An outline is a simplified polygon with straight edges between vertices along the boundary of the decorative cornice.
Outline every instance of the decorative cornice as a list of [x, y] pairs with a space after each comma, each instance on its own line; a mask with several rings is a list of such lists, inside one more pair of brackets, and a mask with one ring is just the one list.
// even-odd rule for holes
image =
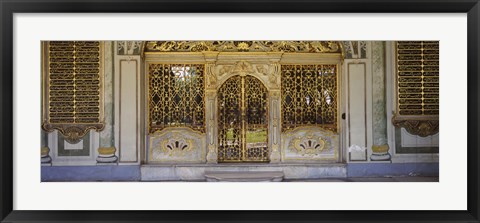
[[57, 130], [62, 134], [67, 142], [71, 144], [75, 144], [79, 142], [83, 139], [83, 138], [89, 131], [89, 130], [93, 129], [98, 132], [104, 129], [104, 123], [90, 124], [51, 124], [43, 123], [42, 128], [46, 131], [50, 132], [56, 129]]
[[203, 52], [207, 51], [228, 52], [277, 52], [300, 53], [341, 53], [341, 47], [339, 42], [335, 41], [147, 41], [145, 45], [145, 52]]
[[401, 127], [405, 128], [405, 130], [409, 133], [413, 135], [417, 135], [422, 137], [426, 137], [432, 135], [433, 135], [439, 132], [439, 122], [438, 118], [436, 119], [427, 119], [430, 117], [425, 117], [425, 119], [398, 119], [394, 116], [392, 120], [393, 125], [400, 128]]

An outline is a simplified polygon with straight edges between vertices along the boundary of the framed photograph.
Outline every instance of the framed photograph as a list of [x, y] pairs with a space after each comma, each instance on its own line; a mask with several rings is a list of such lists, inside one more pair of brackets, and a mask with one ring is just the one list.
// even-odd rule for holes
[[133, 1], [40, 1], [1, 1], [2, 19], [1, 31], [2, 117], [0, 188], [2, 192], [0, 210], [2, 222], [115, 222], [119, 221], [184, 222], [329, 222], [333, 221], [368, 222], [379, 220], [410, 222], [426, 221], [479, 222], [478, 123], [478, 99], [479, 6], [477, 0], [463, 1], [347, 1], [333, 2], [318, 0], [305, 2], [273, 1], [250, 2], [246, 1], [151, 1], [138, 3]]

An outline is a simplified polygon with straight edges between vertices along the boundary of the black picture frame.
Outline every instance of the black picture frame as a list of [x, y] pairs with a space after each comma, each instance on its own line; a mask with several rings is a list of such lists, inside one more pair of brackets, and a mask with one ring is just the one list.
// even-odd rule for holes
[[[384, 221], [411, 222], [479, 222], [479, 166], [480, 158], [478, 150], [479, 135], [478, 131], [479, 123], [478, 116], [480, 95], [478, 89], [480, 85], [479, 73], [479, 23], [480, 5], [478, 0], [381, 0], [304, 0], [300, 1], [290, 0], [235, 0], [231, 1], [211, 0], [145, 0], [141, 1], [127, 0], [74, 1], [60, 0], [0, 0], [1, 18], [1, 58], [0, 62], [1, 74], [1, 108], [0, 119], [2, 127], [0, 142], [1, 147], [0, 184], [0, 218], [2, 222], [153, 222], [334, 222], [361, 222]], [[305, 13], [309, 12], [340, 13], [467, 13], [468, 29], [468, 129], [468, 202], [466, 211], [212, 211], [59, 211], [31, 211], [13, 210], [13, 147], [13, 99], [13, 13], [81, 13], [79, 12], [100, 13], [149, 13], [158, 12], [181, 13], [192, 12], [271, 13], [286, 12]]]

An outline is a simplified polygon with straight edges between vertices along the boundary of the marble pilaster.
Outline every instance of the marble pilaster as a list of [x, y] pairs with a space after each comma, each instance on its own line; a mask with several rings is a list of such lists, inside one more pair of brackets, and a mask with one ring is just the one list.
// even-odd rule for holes
[[376, 161], [389, 160], [391, 155], [388, 154], [387, 133], [386, 101], [385, 80], [385, 42], [374, 41], [376, 42], [372, 42], [372, 82], [373, 80], [372, 90], [373, 126], [373, 137], [372, 156], [370, 157], [372, 161]]
[[104, 119], [105, 125], [104, 129], [100, 133], [100, 147], [110, 147], [114, 145], [113, 122], [113, 77], [113, 41], [105, 41], [104, 44], [104, 89]]
[[105, 125], [103, 130], [100, 133], [100, 139], [98, 151], [97, 163], [102, 164], [106, 163], [113, 164], [117, 162], [118, 158], [115, 154], [116, 150], [114, 146], [114, 139], [113, 124], [114, 120], [113, 109], [114, 104], [113, 101], [113, 55], [114, 45], [113, 41], [104, 41], [104, 79], [103, 83], [104, 93], [104, 121]]

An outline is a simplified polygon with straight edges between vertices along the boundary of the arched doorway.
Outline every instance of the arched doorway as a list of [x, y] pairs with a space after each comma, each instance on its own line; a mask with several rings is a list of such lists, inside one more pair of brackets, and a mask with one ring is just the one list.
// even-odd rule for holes
[[267, 89], [260, 80], [252, 76], [246, 75], [236, 75], [228, 79], [220, 88], [217, 93], [218, 99], [218, 113], [219, 117], [218, 124], [218, 162], [269, 162], [268, 141], [268, 93]]

